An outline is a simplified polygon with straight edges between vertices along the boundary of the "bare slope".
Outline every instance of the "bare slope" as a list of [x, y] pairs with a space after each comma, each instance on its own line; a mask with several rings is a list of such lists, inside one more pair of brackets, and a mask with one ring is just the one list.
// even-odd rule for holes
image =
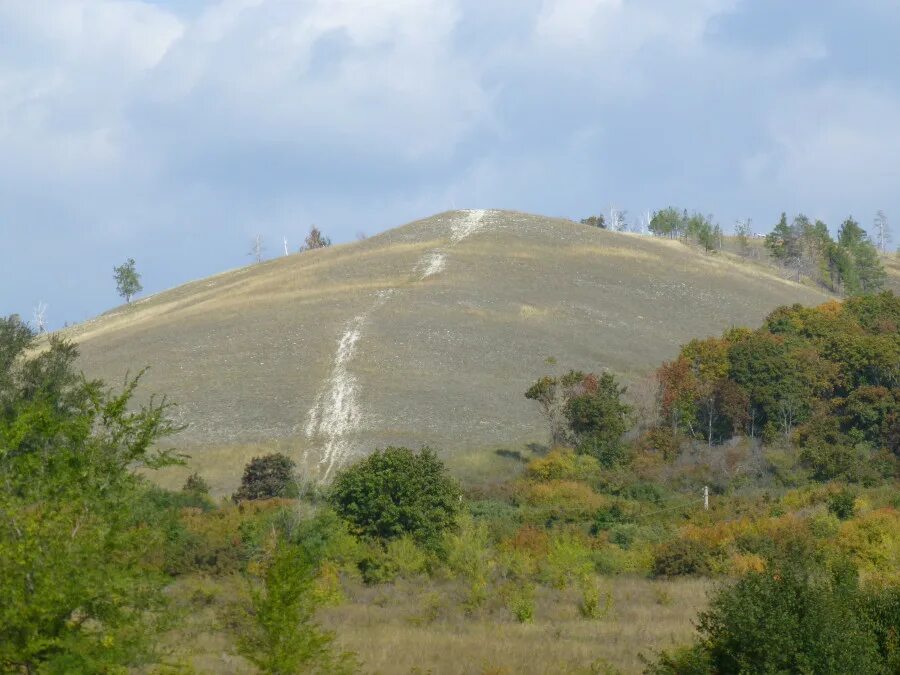
[[[545, 439], [538, 417], [521, 392], [538, 376], [561, 368], [609, 369], [632, 381], [676, 353], [678, 345], [691, 337], [715, 334], [732, 325], [755, 324], [777, 304], [820, 303], [826, 295], [720, 256], [708, 256], [674, 242], [597, 230], [567, 221], [504, 211], [457, 211], [421, 220], [360, 242], [282, 258], [198, 281], [117, 309], [69, 331], [81, 347], [85, 372], [118, 383], [126, 370], [150, 365], [143, 389], [166, 393], [180, 403], [179, 413], [190, 426], [179, 439], [204, 467], [251, 453], [228, 454], [232, 448], [276, 443], [323, 476], [354, 455], [389, 443], [430, 444], [449, 452]], [[229, 476], [239, 477], [240, 465], [228, 467]]]

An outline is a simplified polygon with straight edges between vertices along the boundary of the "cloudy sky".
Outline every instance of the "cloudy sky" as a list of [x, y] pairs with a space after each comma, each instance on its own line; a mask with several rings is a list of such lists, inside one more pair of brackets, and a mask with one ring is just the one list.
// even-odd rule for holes
[[900, 221], [900, 3], [894, 0], [140, 0], [0, 0], [0, 313], [30, 316], [38, 301], [47, 303], [51, 326], [82, 320], [118, 304], [110, 270], [130, 255], [136, 259], [148, 293], [245, 263], [253, 234], [261, 233], [271, 255], [280, 252], [283, 235], [294, 249], [313, 222], [341, 242], [454, 207], [508, 208], [576, 218], [615, 206], [636, 214], [670, 204], [712, 213], [727, 230], [737, 218], [752, 218], [756, 231], [768, 231], [782, 210], [823, 218], [833, 226], [850, 213], [868, 227], [877, 208]]

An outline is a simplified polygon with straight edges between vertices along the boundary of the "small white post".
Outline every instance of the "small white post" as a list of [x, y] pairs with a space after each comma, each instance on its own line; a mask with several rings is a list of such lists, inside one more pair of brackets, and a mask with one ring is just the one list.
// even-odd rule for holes
[[708, 486], [704, 486], [704, 492], [703, 490], [704, 500], [704, 509], [707, 510], [709, 509], [709, 490]]
[[289, 252], [288, 245], [286, 237], [283, 237], [284, 253], [285, 257], [289, 255]]

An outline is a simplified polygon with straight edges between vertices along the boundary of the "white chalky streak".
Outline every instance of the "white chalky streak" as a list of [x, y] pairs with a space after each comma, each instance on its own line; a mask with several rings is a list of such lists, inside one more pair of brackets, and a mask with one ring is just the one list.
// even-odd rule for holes
[[487, 212], [481, 208], [476, 210], [469, 210], [464, 212], [464, 217], [454, 222], [451, 226], [451, 239], [452, 243], [458, 243], [484, 226], [484, 217]]
[[326, 466], [323, 480], [327, 479], [335, 465], [339, 465], [348, 458], [351, 450], [348, 435], [359, 428], [360, 414], [357, 397], [357, 380], [347, 369], [348, 362], [352, 359], [366, 315], [359, 315], [349, 323], [339, 342], [329, 379], [326, 386], [316, 399], [316, 403], [310, 411], [306, 432], [307, 437], [323, 436], [325, 441], [320, 464]]
[[[388, 300], [394, 293], [394, 289], [385, 289], [377, 293], [375, 302], [368, 312], [359, 315], [348, 323], [340, 339], [334, 358], [330, 375], [309, 413], [305, 431], [308, 438], [323, 438], [324, 444], [319, 464], [325, 468], [322, 480], [326, 481], [335, 467], [340, 467], [350, 456], [353, 451], [350, 436], [360, 430], [362, 418], [358, 400], [357, 380], [347, 367], [352, 359], [364, 325], [370, 312]], [[485, 210], [470, 210], [461, 213], [451, 224], [450, 245], [458, 243], [484, 227]], [[439, 251], [432, 251], [416, 264], [414, 271], [422, 270], [421, 280], [442, 272], [446, 263], [446, 255]], [[303, 455], [305, 460], [309, 450]]]
[[424, 270], [421, 278], [424, 279], [436, 274], [440, 272], [444, 269], [446, 261], [446, 257], [443, 253], [437, 252], [433, 252], [424, 259]]

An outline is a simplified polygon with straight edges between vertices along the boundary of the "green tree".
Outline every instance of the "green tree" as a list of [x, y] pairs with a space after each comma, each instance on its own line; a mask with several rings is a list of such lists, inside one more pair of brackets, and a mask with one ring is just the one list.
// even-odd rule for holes
[[622, 437], [629, 427], [628, 420], [631, 408], [620, 399], [627, 389], [619, 385], [615, 377], [610, 373], [604, 373], [598, 378], [593, 375], [585, 376], [581, 387], [582, 391], [568, 400], [565, 407], [565, 415], [576, 441], [578, 452], [594, 456], [605, 466], [611, 466], [623, 459], [624, 451]]
[[850, 294], [873, 293], [880, 291], [883, 287], [886, 279], [886, 273], [879, 259], [877, 249], [863, 228], [851, 217], [843, 222], [838, 237], [838, 243], [845, 251], [852, 262], [853, 272], [852, 278], [853, 283], [847, 285], [847, 290]]
[[570, 370], [560, 377], [545, 376], [536, 381], [525, 393], [525, 397], [537, 403], [549, 426], [552, 445], [565, 444], [570, 441], [570, 432], [565, 414], [565, 409], [568, 402], [576, 393], [587, 375], [580, 371]]
[[649, 226], [650, 231], [657, 236], [661, 236], [671, 238], [677, 238], [684, 231], [685, 225], [685, 218], [675, 207], [668, 207], [654, 213], [651, 219]]
[[461, 502], [461, 494], [458, 486], [434, 452], [424, 447], [417, 453], [405, 447], [389, 447], [373, 453], [360, 462], [343, 470], [336, 478], [329, 495], [329, 500], [335, 510], [358, 534], [383, 540], [392, 540], [408, 534], [419, 543], [428, 546], [436, 546], [444, 533], [455, 525]]
[[700, 615], [699, 630], [710, 654], [714, 672], [745, 673], [749, 672], [772, 673], [802, 672], [811, 673], [887, 673], [886, 664], [880, 655], [878, 641], [872, 625], [859, 610], [862, 596], [855, 573], [846, 567], [830, 572], [809, 560], [789, 558], [762, 572], [751, 572], [734, 585], [723, 587], [712, 600], [710, 609]]
[[265, 673], [275, 675], [288, 675], [296, 673], [348, 673], [354, 671], [354, 660], [347, 654], [335, 655], [331, 647], [334, 637], [333, 633], [321, 629], [315, 620], [314, 614], [317, 604], [314, 586], [319, 563], [304, 546], [279, 541], [270, 559], [262, 564], [264, 569], [259, 580], [251, 585], [251, 598], [250, 621], [241, 634], [238, 643], [241, 652]]
[[602, 215], [594, 215], [587, 218], [581, 219], [580, 223], [582, 224], [601, 229], [606, 229], [605, 217], [601, 214]]
[[162, 543], [156, 515], [136, 507], [146, 487], [133, 470], [143, 467], [156, 468], [176, 461], [171, 453], [152, 449], [160, 439], [177, 430], [168, 417], [169, 404], [152, 400], [140, 408], [132, 405], [140, 375], [127, 381], [122, 393], [108, 392], [100, 381], [88, 381], [75, 370], [77, 351], [73, 344], [52, 337], [47, 351], [33, 352], [33, 333], [14, 316], [0, 322], [0, 577], [0, 670], [18, 672], [106, 672], [136, 662], [149, 651], [153, 612], [161, 607], [163, 578], [146, 559], [147, 553]]
[[280, 497], [292, 498], [300, 494], [294, 473], [295, 464], [291, 459], [280, 453], [274, 453], [265, 456], [253, 458], [245, 467], [240, 488], [232, 497], [234, 501], [268, 499]]
[[129, 303], [132, 297], [143, 290], [140, 281], [140, 275], [136, 270], [134, 258], [129, 258], [126, 262], [121, 265], [114, 268], [114, 278], [116, 282], [117, 293]]

